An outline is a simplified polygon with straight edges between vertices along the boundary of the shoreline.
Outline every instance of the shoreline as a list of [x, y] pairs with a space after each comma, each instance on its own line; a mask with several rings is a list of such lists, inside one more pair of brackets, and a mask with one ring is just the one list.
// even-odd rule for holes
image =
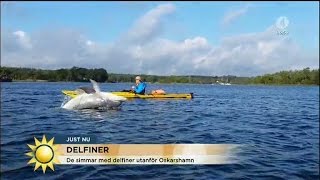
[[[249, 77], [236, 76], [230, 75], [217, 76], [209, 75], [211, 76], [189, 75], [161, 75], [163, 76], [155, 75], [147, 75], [142, 73], [146, 82], [152, 84], [198, 84], [219, 85], [218, 82], [228, 83], [232, 83], [232, 85], [242, 85], [287, 86], [319, 86], [319, 69], [311, 69], [308, 67], [301, 70], [280, 71], [280, 72]], [[75, 66], [70, 69], [47, 70], [39, 69], [4, 67], [0, 67], [1, 71], [1, 81], [6, 82], [79, 82], [88, 82], [91, 77], [98, 82], [115, 83], [134, 83], [134, 75], [130, 74], [121, 74], [109, 73], [104, 69], [90, 69], [75, 67]]]
[[[248, 84], [232, 84], [229, 86], [236, 86], [240, 85], [249, 86], [318, 86], [319, 88], [319, 85], [315, 84], [254, 84], [250, 83]], [[33, 80], [29, 79], [31, 80], [12, 80], [13, 83], [25, 82], [36, 83], [90, 83], [90, 82], [72, 81], [58, 81], [40, 80]], [[222, 86], [227, 86], [225, 85], [214, 84], [206, 83], [208, 84], [202, 83], [204, 84], [198, 83], [164, 83], [154, 82], [156, 83], [146, 82], [149, 84], [169, 84], [188, 85], [203, 85]], [[123, 83], [135, 83], [133, 82], [97, 82], [100, 83], [116, 84]], [[9, 83], [11, 82], [7, 82], [5, 83]], [[1, 83], [3, 83], [2, 81]]]

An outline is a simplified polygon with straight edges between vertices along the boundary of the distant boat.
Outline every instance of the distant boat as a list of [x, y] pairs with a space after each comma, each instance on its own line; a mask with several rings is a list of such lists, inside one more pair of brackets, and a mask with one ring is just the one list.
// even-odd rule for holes
[[0, 82], [12, 82], [12, 78], [6, 75], [1, 75], [0, 80]]
[[[217, 84], [222, 85], [231, 85], [231, 83], [225, 83], [217, 81], [216, 82]], [[212, 83], [212, 85], [213, 85], [213, 84]]]
[[232, 85], [229, 83], [218, 83], [221, 85]]

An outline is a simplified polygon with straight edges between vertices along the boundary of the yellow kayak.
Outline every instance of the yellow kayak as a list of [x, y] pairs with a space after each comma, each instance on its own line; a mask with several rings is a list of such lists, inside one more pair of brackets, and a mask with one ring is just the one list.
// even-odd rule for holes
[[[183, 98], [188, 99], [192, 99], [193, 97], [193, 93], [179, 94], [174, 94], [156, 95], [148, 94], [142, 95], [129, 92], [110, 92], [113, 94], [127, 98], [140, 98], [144, 99], [151, 98], [157, 98], [161, 99], [162, 98], [170, 98], [179, 99]], [[72, 98], [76, 97], [78, 95], [77, 91], [66, 90], [62, 90], [62, 93], [66, 95], [71, 97]]]

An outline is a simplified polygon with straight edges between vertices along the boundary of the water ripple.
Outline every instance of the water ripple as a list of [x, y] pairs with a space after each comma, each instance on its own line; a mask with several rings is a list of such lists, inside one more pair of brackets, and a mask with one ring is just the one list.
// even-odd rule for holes
[[[63, 89], [74, 89], [81, 86], [87, 86], [87, 83], [2, 83], [1, 110], [1, 174], [4, 179], [98, 179], [108, 178], [121, 179], [315, 179], [319, 178], [319, 87], [255, 86], [223, 86], [201, 85], [160, 85], [169, 92], [194, 92], [195, 98], [191, 100], [131, 100], [123, 104], [120, 110], [100, 111], [87, 110], [81, 111], [70, 111], [59, 108], [64, 98], [59, 92]], [[26, 144], [33, 144], [33, 136], [40, 137], [44, 134], [66, 134], [70, 135], [91, 134], [96, 136], [98, 143], [224, 143], [242, 144], [239, 163], [230, 165], [217, 165], [209, 166], [205, 165], [189, 166], [140, 165], [96, 166], [56, 166], [55, 172], [44, 174], [40, 171], [33, 172], [33, 167], [26, 165], [28, 158], [23, 154], [29, 150]], [[103, 83], [100, 88], [105, 91], [115, 91], [121, 89], [127, 89], [132, 84], [109, 84]], [[159, 85], [148, 85], [149, 89], [156, 89]]]

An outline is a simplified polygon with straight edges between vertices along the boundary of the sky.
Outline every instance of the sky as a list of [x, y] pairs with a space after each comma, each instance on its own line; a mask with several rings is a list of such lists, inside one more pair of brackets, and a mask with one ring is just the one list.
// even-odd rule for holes
[[47, 69], [70, 68], [74, 66], [88, 68], [104, 68], [111, 73], [121, 73], [159, 75], [222, 75], [253, 76], [285, 70], [302, 69], [308, 67], [315, 69], [319, 69], [319, 2], [186, 2], [129, 2], [124, 1], [120, 2], [17, 2], [1, 1], [1, 66], [40, 68]]

